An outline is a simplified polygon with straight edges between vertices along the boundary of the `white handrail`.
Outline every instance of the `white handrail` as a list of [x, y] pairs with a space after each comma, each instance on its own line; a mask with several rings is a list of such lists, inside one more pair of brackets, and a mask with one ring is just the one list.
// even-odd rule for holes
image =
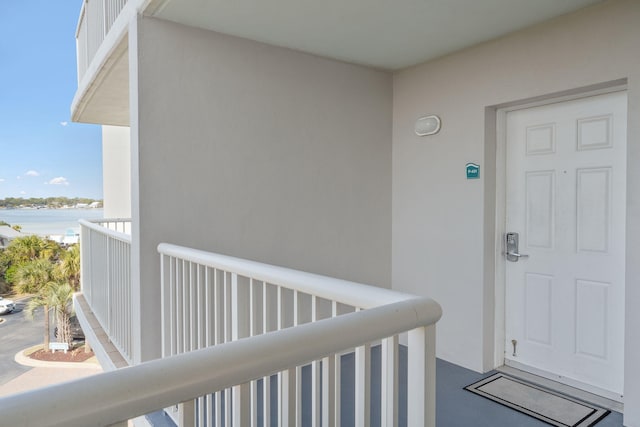
[[[0, 399], [2, 417], [17, 426], [66, 427], [79, 427], [112, 425], [153, 411], [253, 380], [345, 350], [409, 330], [432, 329], [441, 316], [441, 307], [429, 298], [414, 298], [409, 300], [265, 334], [142, 364], [135, 366]], [[425, 419], [409, 420], [410, 425], [432, 425], [434, 419], [427, 423]], [[421, 395], [412, 401], [420, 403]]]
[[216, 269], [229, 271], [269, 283], [277, 284], [287, 288], [329, 300], [336, 300], [343, 304], [365, 309], [413, 298], [416, 296], [387, 289], [300, 271], [243, 259], [165, 243], [160, 243], [157, 250], [164, 255], [182, 259]]

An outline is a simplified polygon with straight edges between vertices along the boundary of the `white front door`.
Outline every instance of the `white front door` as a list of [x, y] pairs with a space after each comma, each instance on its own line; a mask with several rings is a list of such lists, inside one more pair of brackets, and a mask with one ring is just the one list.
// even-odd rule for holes
[[519, 253], [528, 257], [510, 257], [519, 261], [506, 261], [505, 287], [505, 363], [613, 398], [621, 399], [623, 388], [626, 175], [626, 92], [615, 92], [585, 98], [507, 112], [506, 117], [506, 231], [519, 234]]

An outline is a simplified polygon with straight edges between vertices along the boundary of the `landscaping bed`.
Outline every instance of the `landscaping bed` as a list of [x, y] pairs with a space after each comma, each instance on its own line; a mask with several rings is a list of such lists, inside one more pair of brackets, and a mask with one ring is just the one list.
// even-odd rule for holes
[[94, 356], [93, 351], [85, 352], [85, 346], [83, 345], [67, 351], [67, 353], [60, 350], [53, 352], [41, 348], [27, 355], [30, 358], [35, 360], [57, 362], [83, 362]]

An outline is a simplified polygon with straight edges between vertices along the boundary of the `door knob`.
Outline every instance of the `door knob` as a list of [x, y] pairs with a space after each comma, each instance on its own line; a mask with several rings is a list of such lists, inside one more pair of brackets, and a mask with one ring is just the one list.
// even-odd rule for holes
[[525, 258], [527, 258], [530, 256], [526, 254], [521, 254], [513, 252], [508, 252], [506, 253], [507, 257]]
[[528, 258], [529, 255], [519, 253], [519, 233], [509, 232], [511, 233], [506, 233], [505, 237], [506, 251], [505, 255], [507, 260], [511, 262], [518, 262], [520, 258]]

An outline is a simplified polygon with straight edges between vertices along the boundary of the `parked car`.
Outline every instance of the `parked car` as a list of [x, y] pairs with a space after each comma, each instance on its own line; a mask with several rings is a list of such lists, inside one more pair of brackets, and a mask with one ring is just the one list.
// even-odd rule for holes
[[12, 300], [6, 299], [0, 296], [0, 314], [5, 314], [13, 312], [15, 308], [15, 304]]
[[[80, 340], [84, 341], [85, 337], [84, 333], [76, 316], [70, 316], [70, 328], [71, 336], [73, 340]], [[58, 330], [57, 325], [54, 330], [54, 335], [57, 339], [58, 335]]]

